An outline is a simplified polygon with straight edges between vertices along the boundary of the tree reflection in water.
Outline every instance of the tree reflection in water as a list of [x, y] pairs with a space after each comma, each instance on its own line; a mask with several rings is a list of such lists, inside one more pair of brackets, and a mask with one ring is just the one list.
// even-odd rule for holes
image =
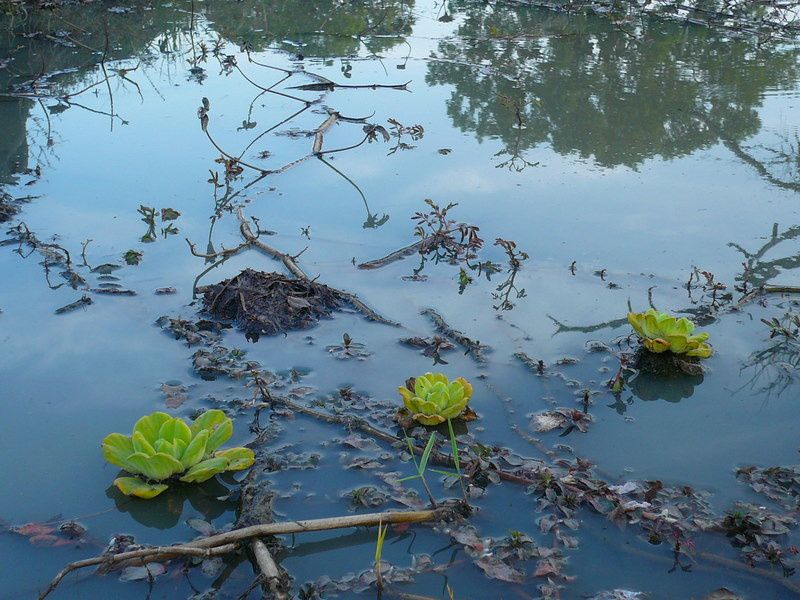
[[[637, 36], [631, 37], [607, 20], [589, 16], [561, 15], [529, 8], [499, 9], [462, 2], [451, 2], [451, 8], [464, 16], [456, 35], [441, 41], [429, 67], [426, 81], [432, 85], [448, 85], [454, 88], [447, 105], [448, 114], [457, 128], [474, 133], [478, 140], [497, 139], [503, 143], [500, 165], [517, 170], [536, 163], [525, 157], [526, 152], [544, 143], [560, 154], [592, 158], [598, 165], [610, 168], [622, 165], [635, 169], [650, 158], [675, 159], [722, 142], [738, 147], [762, 128], [758, 112], [767, 89], [792, 85], [797, 81], [800, 49], [787, 45], [764, 47], [755, 38], [731, 38], [709, 30], [653, 20], [643, 22]], [[772, 173], [776, 160], [785, 164], [797, 160], [797, 145], [783, 143], [762, 161], [748, 154], [769, 177], [786, 176], [785, 170]]]

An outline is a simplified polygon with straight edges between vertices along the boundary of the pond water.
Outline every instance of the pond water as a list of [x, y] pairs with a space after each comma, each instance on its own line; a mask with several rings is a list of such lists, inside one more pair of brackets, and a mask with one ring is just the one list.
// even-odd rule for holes
[[[793, 297], [772, 293], [737, 306], [742, 285], [800, 286], [798, 203], [800, 184], [800, 45], [756, 40], [656, 19], [616, 25], [606, 18], [476, 2], [243, 2], [90, 5], [4, 18], [0, 47], [0, 183], [21, 210], [4, 225], [0, 255], [0, 395], [4, 412], [0, 517], [9, 526], [58, 524], [74, 518], [88, 528], [81, 541], [60, 545], [10, 531], [0, 537], [0, 598], [33, 598], [65, 563], [102, 552], [113, 535], [129, 533], [140, 543], [169, 544], [197, 536], [186, 520], [203, 518], [219, 528], [237, 519], [236, 477], [173, 490], [150, 502], [122, 497], [111, 484], [118, 471], [103, 461], [98, 443], [109, 431], [128, 431], [139, 416], [159, 409], [182, 416], [253, 397], [245, 379], [202, 380], [191, 365], [196, 350], [155, 324], [162, 315], [196, 320], [202, 307], [192, 292], [208, 263], [194, 254], [233, 248], [242, 242], [235, 208], [256, 219], [267, 243], [291, 255], [317, 281], [354, 293], [400, 328], [369, 321], [355, 311], [338, 312], [311, 328], [251, 341], [235, 328], [223, 331], [221, 344], [241, 350], [315, 406], [347, 387], [376, 401], [398, 403], [396, 388], [409, 376], [436, 369], [472, 380], [478, 421], [468, 424], [475, 441], [529, 457], [583, 458], [596, 464], [595, 476], [613, 484], [655, 480], [708, 493], [711, 510], [719, 516], [741, 500], [780, 509], [735, 476], [736, 467], [792, 465], [798, 456], [797, 349], [762, 323], [793, 310]], [[672, 544], [651, 545], [638, 524], [620, 526], [585, 508], [577, 510], [576, 548], [562, 548], [558, 598], [586, 598], [608, 589], [643, 591], [652, 599], [702, 598], [721, 586], [760, 600], [795, 597], [798, 583], [774, 565], [759, 563], [772, 577], [751, 573], [724, 535], [695, 533], [686, 557], [693, 569], [674, 569]], [[276, 495], [275, 520], [338, 516], [354, 511], [348, 491], [368, 485], [386, 489], [380, 474], [414, 472], [389, 445], [358, 450], [341, 443], [348, 431], [304, 416], [278, 417], [281, 433], [271, 442], [282, 466], [263, 478]], [[536, 558], [515, 565], [527, 574], [516, 584], [487, 577], [445, 531], [424, 527], [390, 530], [383, 560], [407, 569], [418, 554], [429, 554], [436, 566], [391, 589], [437, 598], [508, 598], [540, 598]], [[702, 375], [665, 378], [639, 373], [615, 396], [606, 385], [619, 368], [618, 343], [631, 333], [625, 314], [651, 305], [691, 316], [710, 333], [715, 352]], [[53, 598], [255, 598], [253, 567], [245, 560], [184, 571], [175, 563], [152, 583], [82, 573], [65, 578]], [[472, 281], [459, 290], [462, 265], [410, 256], [374, 270], [355, 266], [415, 242], [413, 214], [429, 210], [425, 199], [451, 208], [452, 219], [478, 226], [485, 243], [478, 256], [502, 266], [491, 278], [465, 269]], [[292, 576], [295, 595], [304, 583], [368, 570], [374, 557], [375, 530], [348, 530], [287, 538], [278, 560]], [[507, 480], [478, 494], [470, 522], [483, 539], [522, 530], [544, 549], [554, 545], [537, 494]], [[399, 339], [436, 333], [425, 308], [433, 308], [454, 328], [492, 348], [481, 364], [457, 346], [440, 366]], [[530, 416], [553, 407], [579, 408], [588, 389], [592, 422], [587, 432], [534, 431]], [[245, 269], [280, 271], [282, 264], [250, 248], [203, 275], [198, 284], [214, 284]], [[42, 242], [65, 247], [85, 285], [70, 286], [46, 247], [16, 242], [21, 222]], [[346, 333], [372, 353], [364, 360], [339, 360], [326, 350]], [[530, 257], [513, 273], [496, 238], [511, 240]], [[250, 443], [252, 411], [234, 410], [237, 444]], [[321, 158], [311, 153], [317, 128], [334, 111], [343, 118], [325, 132]], [[220, 152], [240, 158], [241, 173], [226, 179]], [[543, 375], [531, 371], [514, 355], [521, 352], [544, 363]], [[360, 455], [378, 460], [378, 469], [344, 468]], [[93, 303], [63, 314], [54, 312], [86, 295]], [[197, 117], [203, 97], [209, 101], [207, 136]], [[704, 271], [726, 286], [713, 299]], [[340, 597], [375, 596], [372, 588], [340, 591]], [[183, 386], [186, 397], [168, 399], [164, 386]], [[440, 497], [455, 495], [433, 475], [431, 481]], [[727, 558], [745, 569], [703, 559], [704, 554]], [[102, 294], [84, 289], [133, 290], [137, 295]], [[142, 252], [139, 264], [127, 265], [127, 251]], [[167, 207], [181, 213], [174, 221], [161, 219]], [[778, 540], [785, 549], [797, 539], [792, 532]], [[157, 209], [149, 223], [139, 206]], [[366, 124], [380, 125], [364, 143]], [[404, 508], [390, 497], [382, 508]]]

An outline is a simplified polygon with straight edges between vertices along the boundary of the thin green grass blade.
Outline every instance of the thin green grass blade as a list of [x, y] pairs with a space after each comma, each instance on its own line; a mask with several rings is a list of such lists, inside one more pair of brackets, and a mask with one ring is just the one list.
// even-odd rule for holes
[[421, 457], [419, 468], [420, 475], [424, 473], [434, 445], [436, 432], [434, 430], [431, 435]]
[[376, 546], [375, 559], [375, 564], [380, 568], [381, 559], [382, 555], [382, 550], [384, 543], [385, 538], [388, 531], [388, 524], [386, 527], [382, 526], [382, 520], [379, 523], [378, 537]]
[[408, 446], [414, 464], [419, 474], [419, 465], [416, 459], [415, 447], [414, 446], [413, 441], [409, 438], [407, 434], [405, 434], [405, 429], [404, 432], [405, 440]]
[[459, 454], [457, 445], [451, 420], [449, 419], [447, 420], [449, 432], [452, 452], [455, 468], [459, 475], [461, 475], [460, 466]]
[[460, 477], [460, 473], [453, 471], [449, 471], [434, 469], [430, 469], [430, 473], [431, 472], [445, 476], [450, 477]]

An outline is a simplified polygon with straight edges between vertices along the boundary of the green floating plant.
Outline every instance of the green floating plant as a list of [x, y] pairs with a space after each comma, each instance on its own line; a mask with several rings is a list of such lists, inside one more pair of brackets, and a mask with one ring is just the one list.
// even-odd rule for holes
[[212, 409], [201, 414], [189, 425], [181, 419], [162, 412], [156, 412], [138, 419], [130, 436], [111, 432], [102, 442], [103, 455], [107, 461], [134, 476], [116, 478], [114, 484], [124, 494], [146, 499], [154, 498], [167, 489], [169, 481], [176, 480], [187, 483], [198, 483], [203, 482], [224, 471], [244, 470], [254, 463], [254, 454], [252, 450], [242, 447], [219, 450], [220, 446], [230, 438], [233, 432], [232, 420], [220, 410]]
[[436, 425], [463, 415], [467, 419], [476, 417], [466, 408], [473, 391], [472, 385], [461, 376], [450, 383], [448, 379], [443, 373], [426, 373], [425, 375], [407, 380], [405, 386], [398, 388], [406, 408], [410, 413], [413, 419], [424, 425]]
[[650, 309], [642, 313], [629, 312], [627, 316], [629, 322], [642, 341], [646, 349], [654, 353], [662, 353], [668, 351], [674, 354], [690, 357], [707, 358], [712, 355], [713, 349], [705, 342], [709, 337], [708, 333], [693, 334], [696, 325], [686, 318], [677, 318], [669, 314]]

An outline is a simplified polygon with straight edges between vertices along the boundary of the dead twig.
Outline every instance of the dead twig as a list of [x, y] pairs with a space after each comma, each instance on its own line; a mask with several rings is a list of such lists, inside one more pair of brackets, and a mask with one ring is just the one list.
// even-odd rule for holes
[[[366, 526], [375, 526], [380, 523], [387, 524], [416, 523], [445, 520], [452, 515], [452, 508], [447, 507], [428, 510], [373, 513], [277, 523], [259, 524], [210, 536], [180, 545], [147, 548], [114, 554], [105, 554], [74, 562], [64, 567], [38, 597], [42, 600], [54, 590], [67, 574], [75, 570], [103, 564], [105, 571], [131, 564], [142, 564], [185, 556], [211, 557], [228, 554], [237, 550], [239, 543], [261, 537]], [[264, 567], [269, 571], [273, 568], [265, 563]]]
[[103, 73], [109, 97], [110, 105], [111, 129], [113, 132], [114, 114], [114, 101], [109, 79], [108, 73], [106, 69], [105, 63], [109, 49], [109, 40], [107, 27], [107, 23], [104, 28], [104, 49], [99, 63]]
[[337, 112], [332, 112], [326, 120], [319, 126], [315, 132], [314, 142], [312, 148], [312, 154], [319, 155], [322, 151], [323, 143], [324, 139], [324, 135], [331, 127], [337, 123], [339, 115]]
[[182, 556], [212, 557], [232, 553], [237, 549], [237, 545], [231, 543], [202, 548], [192, 545], [158, 546], [114, 554], [105, 554], [73, 562], [69, 564], [60, 571], [43, 592], [39, 594], [38, 599], [42, 600], [56, 588], [66, 575], [75, 570], [91, 566], [102, 565], [106, 571], [116, 568], [122, 563], [132, 561], [143, 565], [152, 562], [171, 559]]
[[452, 232], [442, 232], [427, 236], [420, 240], [394, 251], [383, 257], [358, 264], [358, 269], [375, 269], [383, 267], [407, 257], [416, 254], [424, 254], [441, 243], [443, 237]]
[[292, 87], [288, 89], [293, 89], [305, 91], [333, 91], [337, 89], [390, 89], [408, 91], [407, 87], [411, 82], [411, 80], [401, 84], [340, 84], [319, 75], [314, 75], [315, 78], [323, 80], [316, 83], [306, 84]]
[[[288, 271], [298, 278], [309, 282], [313, 280], [305, 273], [292, 256], [277, 249], [263, 242], [253, 232], [241, 209], [237, 213], [240, 223], [240, 231], [246, 242], [273, 258], [282, 262]], [[399, 323], [390, 320], [382, 316], [366, 305], [354, 294], [337, 289], [331, 288], [340, 298], [351, 305], [369, 319], [381, 323], [399, 327]]]
[[800, 293], [800, 286], [789, 286], [763, 285], [744, 295], [736, 304], [736, 308], [739, 308], [753, 300], [761, 296], [769, 294], [791, 294]]
[[194, 256], [211, 260], [221, 260], [229, 258], [250, 247], [250, 242], [245, 242], [231, 249], [222, 248], [219, 252], [209, 253], [202, 253], [197, 251], [197, 246], [187, 238], [184, 239], [190, 247], [190, 251]]
[[441, 314], [431, 308], [427, 308], [420, 313], [431, 318], [438, 332], [465, 349], [465, 354], [470, 354], [477, 363], [485, 363], [486, 359], [482, 353], [491, 351], [490, 347], [468, 337], [461, 332], [450, 327]]
[[288, 600], [289, 596], [282, 590], [282, 578], [280, 569], [275, 561], [265, 543], [259, 539], [255, 539], [251, 544], [251, 549], [268, 588], [274, 600]]
[[[264, 403], [255, 405], [256, 410], [273, 406], [276, 402], [294, 411], [328, 423], [342, 425], [349, 430], [358, 430], [374, 438], [394, 446], [408, 448], [406, 441], [387, 432], [374, 427], [363, 419], [344, 415], [324, 413], [301, 405], [284, 396], [271, 395], [260, 378], [256, 376], [256, 384], [265, 401]], [[536, 483], [533, 479], [506, 471], [498, 470], [500, 479], [529, 486]], [[429, 463], [454, 468], [455, 463], [452, 457], [441, 453], [437, 450], [433, 450], [430, 455]], [[469, 459], [465, 456], [460, 459], [462, 467], [467, 471]], [[415, 454], [422, 455], [425, 449], [412, 445]]]

